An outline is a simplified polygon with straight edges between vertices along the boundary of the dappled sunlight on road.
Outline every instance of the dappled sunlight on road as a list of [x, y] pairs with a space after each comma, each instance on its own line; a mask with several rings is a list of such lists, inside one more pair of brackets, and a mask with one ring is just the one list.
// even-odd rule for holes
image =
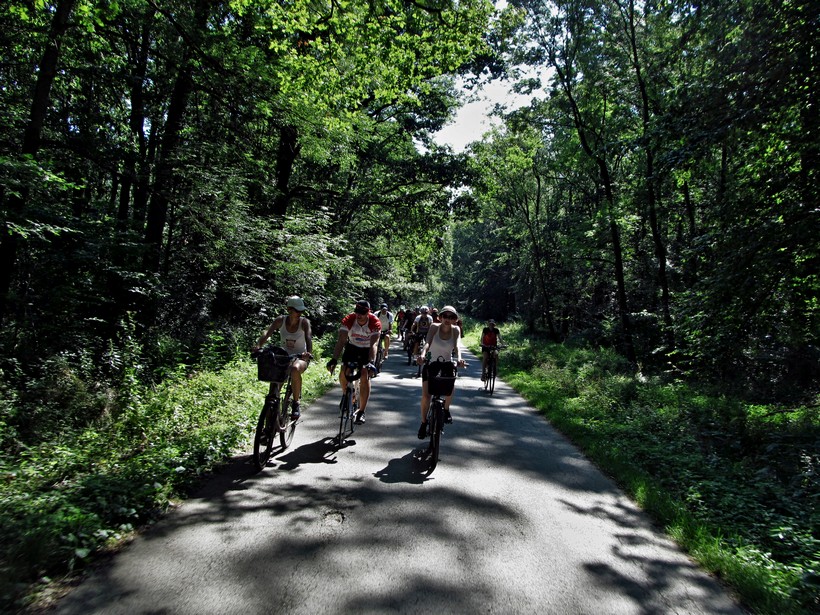
[[427, 444], [417, 439], [421, 382], [399, 352], [394, 352], [375, 382], [366, 421], [341, 448], [336, 441], [339, 387], [305, 409], [290, 449], [276, 452], [265, 470], [256, 474], [248, 456], [242, 456], [66, 600], [61, 613], [148, 612], [189, 613], [221, 612], [344, 613], [526, 612], [551, 613], [739, 613], [718, 584], [700, 571], [603, 475], [519, 397], [500, 381], [492, 398], [482, 390], [478, 374], [479, 360], [473, 357], [459, 379], [452, 409], [455, 423], [444, 428], [439, 465], [431, 475], [419, 453]]

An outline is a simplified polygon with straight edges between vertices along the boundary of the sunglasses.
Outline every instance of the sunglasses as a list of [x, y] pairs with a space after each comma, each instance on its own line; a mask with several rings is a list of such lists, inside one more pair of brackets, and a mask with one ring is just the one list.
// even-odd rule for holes
[[455, 314], [449, 313], [444, 313], [439, 315], [442, 318], [451, 319], [455, 319], [457, 318]]
[[355, 309], [354, 312], [359, 315], [367, 315], [369, 314], [369, 310], [363, 309]]

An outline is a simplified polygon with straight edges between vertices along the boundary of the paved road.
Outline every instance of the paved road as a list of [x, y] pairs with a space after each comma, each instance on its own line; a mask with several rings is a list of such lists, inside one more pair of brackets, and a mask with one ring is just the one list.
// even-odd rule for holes
[[337, 450], [332, 440], [337, 428], [338, 388], [306, 409], [290, 450], [280, 453], [261, 474], [254, 474], [248, 457], [240, 458], [193, 497], [138, 539], [62, 601], [59, 613], [188, 614], [219, 613], [374, 613], [682, 614], [687, 613], [738, 614], [743, 613], [715, 580], [699, 570], [602, 474], [509, 388], [499, 382], [493, 398], [481, 390], [476, 358], [457, 383], [453, 425], [445, 430], [439, 467], [427, 478], [424, 464], [416, 460], [420, 383], [396, 347], [376, 381], [367, 420], [344, 449]]

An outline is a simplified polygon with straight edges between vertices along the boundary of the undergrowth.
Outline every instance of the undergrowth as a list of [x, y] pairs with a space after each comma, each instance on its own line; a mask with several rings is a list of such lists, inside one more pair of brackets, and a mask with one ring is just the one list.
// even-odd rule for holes
[[[115, 547], [137, 528], [157, 519], [175, 499], [181, 498], [207, 474], [248, 445], [269, 385], [256, 381], [256, 366], [248, 359], [239, 359], [220, 369], [190, 373], [184, 369], [156, 387], [142, 387], [134, 382], [120, 396], [119, 402], [86, 427], [72, 429], [65, 426], [37, 444], [24, 444], [18, 439], [14, 447], [5, 446], [0, 452], [0, 612], [19, 611], [38, 600], [38, 592], [89, 563], [98, 555]], [[320, 395], [331, 385], [325, 370], [312, 366], [304, 375], [303, 399], [307, 401]], [[7, 444], [15, 436], [7, 430], [2, 435]]]
[[[644, 377], [634, 373], [615, 351], [552, 344], [525, 334], [520, 325], [506, 325], [501, 334], [509, 346], [500, 359], [499, 374], [548, 417], [552, 424], [576, 443], [594, 461], [610, 475], [696, 559], [732, 587], [746, 606], [759, 613], [803, 614], [820, 612], [820, 418], [817, 407], [792, 407], [752, 404], [679, 380]], [[468, 329], [464, 340], [477, 352], [480, 326]]]

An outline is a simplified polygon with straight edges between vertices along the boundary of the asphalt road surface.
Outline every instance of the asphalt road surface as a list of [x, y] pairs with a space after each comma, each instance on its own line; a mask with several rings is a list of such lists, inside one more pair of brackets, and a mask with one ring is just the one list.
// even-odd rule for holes
[[464, 353], [471, 365], [460, 373], [452, 409], [455, 423], [445, 428], [438, 467], [426, 477], [426, 464], [413, 456], [424, 444], [418, 440], [420, 381], [395, 342], [392, 352], [374, 386], [366, 421], [342, 448], [336, 446], [339, 387], [304, 409], [290, 449], [278, 452], [262, 473], [255, 473], [249, 454], [237, 459], [205, 487], [90, 576], [58, 605], [58, 613], [249, 614], [419, 613], [660, 614], [739, 614], [743, 612], [716, 580], [697, 568], [632, 502], [514, 392], [499, 381], [492, 397], [483, 391], [479, 377], [480, 360]]

